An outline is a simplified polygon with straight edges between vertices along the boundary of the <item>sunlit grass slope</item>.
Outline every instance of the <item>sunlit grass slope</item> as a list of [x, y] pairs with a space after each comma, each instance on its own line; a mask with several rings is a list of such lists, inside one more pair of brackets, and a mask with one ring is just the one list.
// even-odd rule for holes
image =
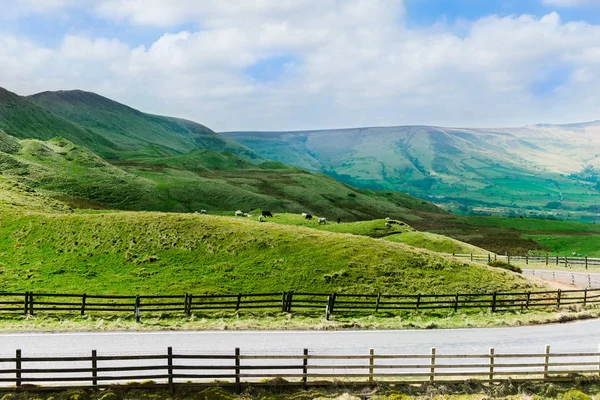
[[288, 290], [403, 293], [502, 291], [529, 287], [529, 283], [515, 274], [482, 266], [466, 264], [434, 253], [376, 239], [281, 225], [242, 218], [187, 214], [141, 213], [128, 212], [104, 214], [21, 214], [5, 212], [0, 217], [0, 272], [4, 290], [133, 294], [140, 293], [266, 292]]
[[468, 254], [489, 254], [489, 251], [449, 237], [433, 233], [412, 231], [414, 232], [409, 232], [387, 236], [382, 239], [389, 241], [399, 243], [404, 243], [413, 247], [422, 248], [441, 253]]

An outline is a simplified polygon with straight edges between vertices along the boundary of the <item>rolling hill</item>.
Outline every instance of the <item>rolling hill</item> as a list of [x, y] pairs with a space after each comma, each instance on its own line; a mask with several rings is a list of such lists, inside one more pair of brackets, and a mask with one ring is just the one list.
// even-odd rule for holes
[[[258, 155], [249, 149], [215, 132], [203, 125], [188, 120], [147, 114], [94, 93], [77, 90], [45, 92], [26, 97], [30, 101], [45, 109], [114, 143], [118, 150], [114, 155], [119, 158], [156, 157], [170, 156], [187, 153], [192, 150], [205, 149], [230, 152], [252, 161], [262, 161]], [[96, 147], [87, 145], [90, 149], [97, 151]]]
[[444, 205], [450, 209], [465, 213], [473, 212], [499, 214], [509, 214], [595, 220], [598, 206], [596, 197], [600, 192], [598, 168], [600, 161], [600, 121], [584, 124], [560, 125], [539, 125], [520, 128], [492, 129], [466, 129], [420, 126], [409, 126], [290, 132], [224, 132], [225, 135], [251, 148], [266, 158], [325, 173], [341, 181], [358, 187], [400, 191]]

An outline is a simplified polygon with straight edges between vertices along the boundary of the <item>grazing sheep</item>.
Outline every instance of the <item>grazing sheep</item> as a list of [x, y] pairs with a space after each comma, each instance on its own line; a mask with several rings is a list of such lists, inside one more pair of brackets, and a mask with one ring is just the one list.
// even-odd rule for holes
[[389, 228], [387, 229], [391, 228], [392, 224], [391, 224], [388, 222], [385, 223], [386, 228]]
[[199, 212], [202, 214], [207, 214], [207, 210], [203, 209]]
[[273, 217], [273, 214], [269, 211], [263, 210], [262, 212], [262, 216], [265, 217]]
[[264, 222], [265, 220], [265, 216], [264, 218], [261, 214], [258, 218], [259, 223], [260, 222]]
[[327, 222], [326, 223], [326, 218], [324, 217], [320, 217], [318, 220], [318, 224], [326, 224]]
[[235, 216], [242, 216], [244, 215], [243, 211], [239, 210], [238, 209], [235, 213]]
[[388, 220], [392, 219], [389, 217], [384, 218], [387, 220]]
[[306, 216], [304, 218], [308, 220], [312, 220], [313, 216], [310, 214], [306, 214]]
[[243, 213], [243, 217], [251, 217], [251, 214], [247, 213]]
[[308, 214], [304, 212], [301, 214], [303, 218], [307, 218], [306, 217]]

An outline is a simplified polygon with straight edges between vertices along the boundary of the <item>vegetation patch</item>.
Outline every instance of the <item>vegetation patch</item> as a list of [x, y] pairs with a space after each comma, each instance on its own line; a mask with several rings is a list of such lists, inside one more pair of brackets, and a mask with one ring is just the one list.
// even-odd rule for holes
[[500, 268], [519, 273], [522, 273], [522, 269], [519, 267], [509, 263], [499, 260], [495, 260], [488, 262], [488, 266], [489, 265], [496, 268]]

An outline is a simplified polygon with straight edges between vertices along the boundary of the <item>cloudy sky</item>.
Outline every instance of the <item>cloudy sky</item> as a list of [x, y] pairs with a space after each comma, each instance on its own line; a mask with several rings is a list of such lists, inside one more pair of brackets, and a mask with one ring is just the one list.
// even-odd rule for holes
[[535, 123], [565, 123], [600, 119], [600, 0], [142, 0], [0, 0], [0, 86], [23, 95], [49, 90], [78, 89], [93, 91], [148, 112], [189, 118], [217, 130], [290, 130], [343, 127], [420, 124], [469, 127], [517, 126]]

